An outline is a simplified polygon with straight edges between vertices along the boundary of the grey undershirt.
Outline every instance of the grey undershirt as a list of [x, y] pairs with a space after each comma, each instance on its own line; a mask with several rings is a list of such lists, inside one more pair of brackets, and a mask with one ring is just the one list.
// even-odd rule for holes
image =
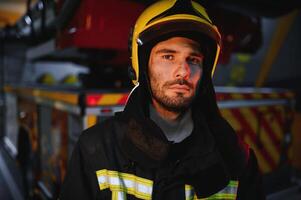
[[169, 121], [162, 118], [157, 112], [151, 104], [150, 106], [150, 117], [162, 130], [169, 142], [170, 141], [176, 143], [178, 143], [182, 141], [186, 138], [192, 133], [193, 127], [193, 121], [191, 115], [191, 109], [189, 109], [184, 113], [183, 113], [177, 121]]

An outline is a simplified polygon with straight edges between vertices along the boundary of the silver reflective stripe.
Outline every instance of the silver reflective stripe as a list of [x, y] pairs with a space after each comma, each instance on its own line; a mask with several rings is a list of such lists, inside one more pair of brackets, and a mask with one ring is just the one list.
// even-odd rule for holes
[[112, 198], [113, 200], [126, 199], [126, 194], [130, 194], [133, 195], [138, 198], [143, 199], [151, 199], [153, 186], [153, 181], [132, 175], [133, 174], [121, 173], [116, 171], [112, 171], [104, 169], [105, 170], [100, 170], [96, 172], [100, 190], [109, 189], [112, 191]]
[[123, 192], [113, 191], [112, 194], [112, 200], [126, 200], [127, 199], [126, 194], [127, 193]]
[[196, 199], [195, 194], [193, 187], [189, 185], [185, 185], [185, 200], [193, 200], [195, 197]]
[[126, 193], [124, 192], [118, 192], [118, 198], [116, 199], [121, 200], [126, 200]]
[[230, 182], [227, 187], [226, 187], [222, 190], [218, 193], [227, 194], [235, 194], [237, 193], [238, 185], [238, 181], [230, 181]]
[[[126, 200], [127, 193], [128, 194], [132, 195], [140, 199], [151, 200], [153, 187], [153, 181], [130, 174], [114, 171], [103, 169], [96, 172], [100, 190], [109, 189], [112, 191], [112, 200]], [[207, 198], [202, 198], [205, 200], [216, 200], [220, 199], [227, 200], [232, 200], [236, 199], [238, 186], [238, 181], [230, 181], [228, 185], [223, 189], [217, 193]], [[185, 200], [198, 200], [193, 187], [189, 185], [185, 185]]]
[[[237, 196], [238, 184], [240, 182], [231, 180], [227, 186], [223, 189], [215, 194], [209, 197], [205, 198], [200, 198], [203, 200], [216, 200], [220, 199], [225, 200], [235, 200]], [[198, 199], [194, 191], [193, 187], [189, 185], [185, 185], [185, 199], [188, 200], [198, 200]]]

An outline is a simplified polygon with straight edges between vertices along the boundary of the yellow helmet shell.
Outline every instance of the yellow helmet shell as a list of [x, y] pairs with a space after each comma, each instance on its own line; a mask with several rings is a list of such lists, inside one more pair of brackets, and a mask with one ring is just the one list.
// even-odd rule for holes
[[132, 80], [135, 85], [137, 85], [139, 78], [139, 55], [139, 49], [148, 42], [167, 34], [191, 32], [202, 35], [205, 35], [214, 41], [216, 45], [212, 53], [215, 54], [211, 68], [211, 75], [213, 75], [219, 54], [220, 50], [221, 37], [217, 27], [213, 25], [204, 8], [199, 4], [191, 0], [161, 0], [148, 7], [140, 16], [137, 20], [133, 30], [131, 41], [131, 57], [132, 65], [135, 75], [134, 79]]

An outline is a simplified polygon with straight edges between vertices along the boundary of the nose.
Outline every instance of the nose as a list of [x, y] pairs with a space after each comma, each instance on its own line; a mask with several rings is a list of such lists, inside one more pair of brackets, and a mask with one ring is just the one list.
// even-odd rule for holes
[[188, 79], [190, 75], [190, 69], [189, 65], [186, 60], [184, 60], [180, 62], [179, 61], [178, 66], [176, 72], [176, 78], [181, 78]]

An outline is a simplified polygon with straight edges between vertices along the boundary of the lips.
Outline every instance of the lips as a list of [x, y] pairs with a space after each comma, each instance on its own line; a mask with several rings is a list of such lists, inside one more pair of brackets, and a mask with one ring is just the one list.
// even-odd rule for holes
[[170, 89], [179, 90], [189, 91], [190, 89], [190, 87], [186, 85], [175, 84], [173, 85], [172, 85], [169, 87]]

